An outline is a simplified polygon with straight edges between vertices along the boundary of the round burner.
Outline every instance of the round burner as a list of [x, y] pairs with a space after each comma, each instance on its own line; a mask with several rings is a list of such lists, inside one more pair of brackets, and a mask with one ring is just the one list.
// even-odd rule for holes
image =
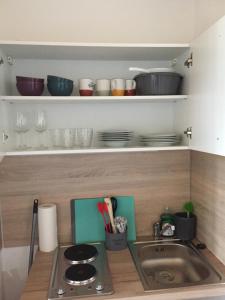
[[82, 264], [91, 262], [95, 260], [98, 253], [96, 247], [95, 247], [91, 245], [83, 244], [79, 244], [81, 245], [76, 245], [68, 248], [68, 249], [65, 250], [64, 255], [67, 260], [72, 264]]
[[75, 265], [71, 266], [66, 270], [64, 278], [67, 283], [69, 284], [78, 286], [83, 285], [89, 284], [95, 280], [96, 276], [96, 271], [95, 267], [89, 264], [77, 264], [79, 265]]

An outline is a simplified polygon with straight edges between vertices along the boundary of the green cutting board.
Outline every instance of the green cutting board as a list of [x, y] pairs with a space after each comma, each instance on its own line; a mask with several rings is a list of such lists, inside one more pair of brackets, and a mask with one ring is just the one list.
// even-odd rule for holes
[[[100, 241], [105, 241], [105, 236], [104, 223], [102, 217], [97, 208], [97, 202], [104, 202], [104, 197], [100, 198], [93, 198], [75, 199], [71, 200], [71, 208], [72, 230], [72, 237], [74, 243], [80, 243]], [[116, 212], [116, 216], [125, 216], [128, 221], [128, 240], [132, 241], [136, 240], [135, 214], [134, 198], [133, 196], [116, 196], [118, 203], [117, 211]]]

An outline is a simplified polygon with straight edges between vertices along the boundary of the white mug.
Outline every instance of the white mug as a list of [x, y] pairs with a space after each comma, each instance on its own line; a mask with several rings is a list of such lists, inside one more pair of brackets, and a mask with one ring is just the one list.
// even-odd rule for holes
[[136, 94], [136, 81], [131, 79], [127, 79], [126, 81], [125, 94], [127, 96], [132, 96]]
[[123, 79], [112, 79], [111, 82], [111, 86], [112, 96], [124, 96], [125, 92], [125, 80]]
[[93, 94], [94, 89], [95, 85], [94, 81], [91, 79], [80, 79], [79, 82], [79, 91], [81, 96], [92, 96]]
[[99, 96], [108, 96], [110, 93], [110, 80], [106, 79], [97, 79], [96, 82], [96, 94]]

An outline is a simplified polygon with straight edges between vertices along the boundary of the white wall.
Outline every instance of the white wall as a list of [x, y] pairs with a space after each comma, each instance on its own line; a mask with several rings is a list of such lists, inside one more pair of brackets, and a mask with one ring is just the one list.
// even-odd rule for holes
[[150, 42], [154, 43], [181, 42], [189, 42], [196, 36], [225, 14], [225, 0], [133, 0], [94, 0], [42, 0], [36, 1], [22, 0], [18, 1], [14, 0], [0, 0], [0, 40], [58, 41], [89, 42]]
[[156, 42], [186, 42], [192, 39], [194, 32], [194, 0], [108, 0], [41, 0], [37, 1], [21, 0], [0, 0], [0, 39], [15, 40], [57, 41], [90, 42]]
[[211, 25], [217, 20], [223, 16], [225, 15], [225, 0], [195, 0], [195, 36], [197, 36]]

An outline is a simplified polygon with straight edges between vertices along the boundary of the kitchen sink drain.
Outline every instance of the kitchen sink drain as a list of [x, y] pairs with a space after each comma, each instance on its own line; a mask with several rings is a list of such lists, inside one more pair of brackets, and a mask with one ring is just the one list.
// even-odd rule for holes
[[172, 283], [174, 280], [175, 278], [175, 274], [174, 276], [173, 272], [165, 270], [163, 271], [158, 272], [157, 277], [158, 281], [162, 283]]

